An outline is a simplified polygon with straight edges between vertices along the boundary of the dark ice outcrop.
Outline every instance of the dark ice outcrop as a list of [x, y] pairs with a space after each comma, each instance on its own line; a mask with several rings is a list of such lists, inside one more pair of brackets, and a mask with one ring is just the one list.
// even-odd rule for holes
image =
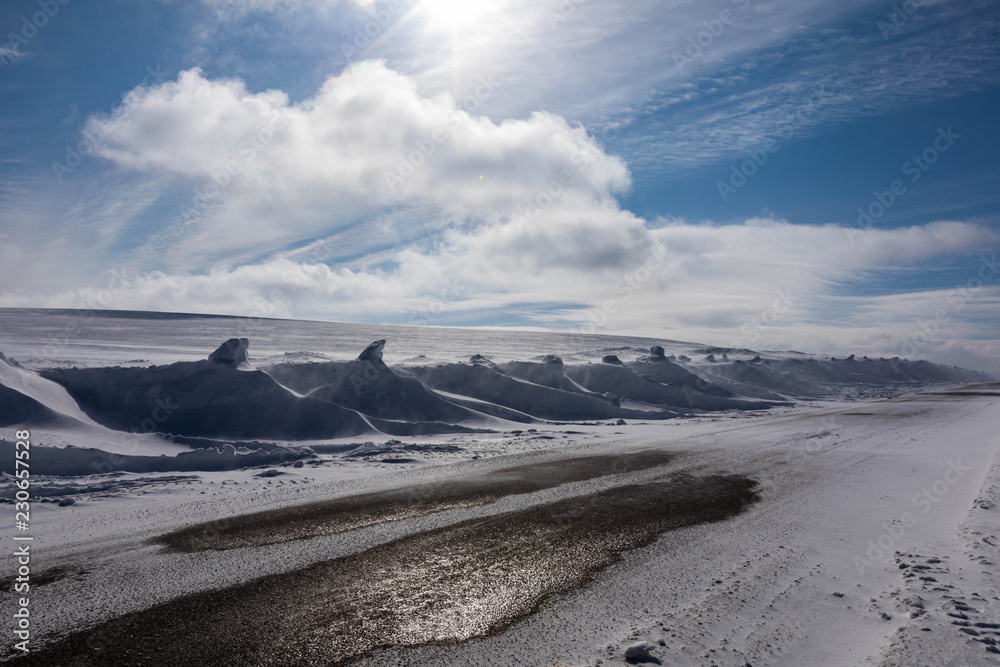
[[248, 338], [233, 338], [226, 340], [222, 345], [209, 355], [208, 360], [214, 363], [237, 368], [243, 367], [247, 368], [250, 367], [248, 356], [249, 341]]
[[[30, 422], [34, 425], [41, 425], [57, 422], [57, 416], [45, 406], [36, 400], [17, 391], [0, 384], [0, 427], [7, 427]], [[13, 463], [13, 456], [10, 457]]]
[[656, 414], [639, 412], [616, 407], [598, 393], [580, 387], [571, 379], [564, 376], [562, 371], [571, 367], [525, 362], [512, 362], [501, 367], [490, 363], [452, 364], [410, 368], [406, 370], [426, 385], [438, 391], [454, 394], [510, 409], [541, 419], [567, 421], [629, 417], [657, 418]]
[[21, 368], [21, 364], [13, 357], [7, 357], [0, 351], [0, 361], [4, 362], [13, 367], [17, 368]]
[[357, 435], [373, 429], [357, 412], [313, 398], [294, 395], [266, 373], [252, 368], [247, 359], [248, 340], [234, 338], [227, 341], [205, 360], [142, 368], [57, 369], [41, 372], [43, 377], [62, 385], [90, 418], [109, 428], [125, 431], [155, 432], [198, 437], [236, 438], [317, 439]]
[[475, 354], [470, 359], [470, 363], [474, 365], [486, 367], [502, 373], [499, 366], [495, 362], [480, 354]]
[[[646, 357], [642, 357], [627, 365], [635, 374], [662, 384], [688, 388], [701, 393], [728, 398], [733, 397], [733, 393], [726, 389], [715, 385], [667, 358], [651, 355]], [[623, 394], [621, 398], [627, 398]]]
[[[347, 361], [280, 364], [266, 368], [267, 372], [280, 383], [299, 393], [357, 411], [372, 418], [407, 422], [414, 424], [421, 422], [461, 422], [477, 416], [467, 409], [454, 404], [429, 391], [415, 378], [400, 374], [386, 366], [381, 357], [386, 340], [378, 340], [369, 345], [355, 361]], [[372, 421], [379, 430], [397, 435], [406, 435], [407, 427], [385, 423], [385, 428]]]
[[535, 384], [572, 393], [588, 395], [603, 400], [616, 407], [620, 407], [620, 402], [618, 398], [612, 395], [606, 395], [602, 392], [593, 392], [570, 379], [564, 372], [566, 367], [560, 357], [553, 355], [546, 355], [541, 363], [512, 361], [502, 365], [497, 369], [501, 372]]
[[[768, 409], [770, 404], [736, 398], [731, 398], [732, 394], [728, 391], [729, 396], [711, 395], [690, 386], [667, 385], [628, 367], [618, 367], [602, 363], [566, 367], [566, 373], [571, 379], [590, 390], [597, 392], [610, 392], [623, 399], [635, 400], [650, 404], [676, 408], [712, 411], [734, 409], [747, 410]], [[718, 390], [718, 387], [705, 383], [709, 387]]]
[[370, 344], [361, 352], [357, 358], [357, 361], [382, 361], [384, 347], [386, 343], [386, 339], [379, 339]]

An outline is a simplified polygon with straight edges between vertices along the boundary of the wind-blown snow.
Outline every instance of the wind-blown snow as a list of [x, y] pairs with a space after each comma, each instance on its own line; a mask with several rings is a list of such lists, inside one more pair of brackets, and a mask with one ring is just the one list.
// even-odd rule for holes
[[[570, 335], [423, 330], [259, 321], [248, 333], [233, 319], [109, 314], [89, 321], [94, 334], [65, 342], [53, 355], [0, 331], [0, 347], [24, 361], [23, 368], [0, 358], [0, 457], [11, 463], [15, 429], [32, 430], [33, 517], [43, 583], [33, 589], [39, 641], [185, 595], [291, 571], [460, 522], [492, 517], [679, 474], [741, 474], [760, 482], [761, 501], [722, 524], [686, 527], [628, 555], [576, 592], [562, 596], [504, 632], [457, 645], [383, 649], [361, 658], [359, 664], [467, 665], [620, 662], [629, 646], [648, 641], [650, 660], [695, 665], [732, 655], [736, 664], [858, 664], [864, 662], [985, 664], [1000, 614], [1000, 592], [991, 573], [997, 546], [997, 385], [954, 386], [987, 379], [979, 373], [922, 362], [717, 348], [682, 342]], [[585, 455], [609, 456], [640, 450], [669, 454], [669, 462], [643, 470], [616, 463], [592, 478], [371, 525], [336, 535], [206, 554], [158, 552], [146, 540], [194, 523], [222, 521], [231, 516], [386, 490], [401, 493], [510, 469]], [[34, 328], [43, 332], [54, 317], [64, 325], [74, 316], [44, 314]], [[912, 503], [927, 488], [935, 497], [926, 513]], [[0, 488], [13, 492], [12, 466], [3, 463]], [[852, 638], [850, 655], [842, 653], [844, 636]]]

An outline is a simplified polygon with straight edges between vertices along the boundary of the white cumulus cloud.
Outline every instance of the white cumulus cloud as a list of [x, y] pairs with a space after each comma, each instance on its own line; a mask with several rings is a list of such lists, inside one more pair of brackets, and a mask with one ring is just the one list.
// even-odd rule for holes
[[[194, 189], [189, 197], [181, 196], [165, 239], [188, 259], [209, 253], [271, 250], [330, 231], [397, 206], [430, 206], [441, 215], [483, 216], [528, 213], [533, 205], [552, 206], [547, 198], [558, 189], [558, 208], [594, 207], [630, 187], [629, 173], [622, 160], [606, 154], [583, 129], [547, 112], [496, 123], [459, 104], [446, 93], [430, 98], [421, 96], [413, 81], [376, 62], [363, 62], [328, 80], [314, 96], [293, 105], [282, 91], [249, 92], [239, 79], [208, 80], [198, 69], [182, 72], [176, 81], [134, 89], [110, 115], [90, 119], [87, 131], [100, 139], [97, 153], [129, 170], [140, 171], [173, 184], [178, 177]], [[488, 98], [493, 84], [484, 78], [477, 95]]]

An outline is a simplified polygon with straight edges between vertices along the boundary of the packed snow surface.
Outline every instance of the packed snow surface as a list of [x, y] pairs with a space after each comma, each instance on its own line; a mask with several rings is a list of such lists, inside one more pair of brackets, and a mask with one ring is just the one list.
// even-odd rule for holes
[[[132, 633], [82, 657], [126, 615], [168, 633], [174, 607], [196, 593], [216, 613], [252, 626], [260, 620], [226, 599], [264, 605], [245, 584], [263, 577], [278, 597], [302, 576], [313, 577], [297, 603], [304, 620], [329, 612], [324, 600], [351, 600], [348, 573], [365, 573], [364, 595], [383, 596], [394, 622], [359, 626], [373, 611], [359, 608], [331, 620], [347, 643], [335, 649], [362, 665], [656, 664], [683, 665], [1000, 665], [1000, 385], [976, 372], [919, 361], [716, 348], [675, 341], [562, 334], [384, 327], [161, 314], [2, 310], [0, 319], [0, 485], [13, 497], [15, 431], [31, 430], [32, 646], [42, 664], [60, 664], [66, 654], [97, 664], [120, 664]], [[692, 517], [712, 479], [750, 485], [752, 502], [696, 520], [666, 522], [659, 489], [690, 489]], [[239, 639], [207, 618], [193, 617], [192, 652]], [[295, 648], [253, 632], [271, 664], [292, 664]], [[427, 594], [418, 600], [380, 585], [394, 578]], [[650, 505], [647, 510], [613, 508], [625, 497]], [[393, 557], [413, 563], [412, 576], [395, 568]], [[169, 534], [198, 537], [174, 549]], [[370, 637], [352, 633], [362, 627], [383, 628]], [[303, 655], [324, 655], [314, 642]]]

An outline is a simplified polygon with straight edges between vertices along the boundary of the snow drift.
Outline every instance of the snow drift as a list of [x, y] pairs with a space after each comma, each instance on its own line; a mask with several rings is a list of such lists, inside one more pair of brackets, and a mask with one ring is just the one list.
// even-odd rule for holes
[[355, 361], [273, 365], [265, 369], [277, 382], [301, 394], [333, 403], [378, 419], [415, 422], [460, 422], [476, 415], [469, 410], [455, 405], [430, 392], [416, 378], [397, 375], [382, 361], [382, 350], [386, 340], [379, 340], [364, 350]]
[[[590, 390], [613, 393], [622, 398], [661, 406], [704, 411], [768, 409], [773, 404], [705, 393], [695, 388], [694, 383], [677, 386], [660, 383], [648, 376], [640, 376], [630, 367], [602, 363], [567, 367], [566, 372], [568, 376]], [[718, 387], [702, 381], [708, 387], [719, 391]], [[643, 368], [646, 364], [639, 364], [639, 369]]]
[[[236, 470], [249, 467], [282, 465], [316, 456], [307, 448], [301, 449], [277, 448], [250, 450], [227, 445], [217, 448], [213, 447], [183, 452], [173, 456], [115, 455], [100, 449], [69, 447], [64, 448], [33, 446], [31, 452], [31, 471], [36, 475], [74, 477], [117, 472], [147, 473], [156, 472], [194, 472]], [[14, 443], [0, 439], [0, 472], [13, 475], [15, 471]]]
[[[985, 374], [918, 361], [895, 359], [820, 358], [798, 353], [766, 354], [746, 350], [698, 347], [674, 342], [671, 356], [656, 344], [645, 354], [635, 346], [572, 354], [573, 364], [554, 354], [498, 364], [477, 353], [467, 362], [387, 366], [383, 358], [385, 339], [373, 341], [354, 361], [313, 361], [318, 355], [298, 355], [294, 364], [286, 356], [258, 371], [250, 361], [248, 338], [230, 338], [203, 360], [144, 367], [62, 368], [33, 372], [0, 355], [0, 428], [26, 424], [80, 434], [78, 440], [68, 436], [53, 443], [93, 446], [96, 440], [153, 433], [223, 440], [321, 440], [379, 432], [395, 436], [407, 436], [469, 432], [487, 426], [538, 421], [590, 421], [606, 419], [665, 419], [679, 414], [732, 410], [762, 410], [793, 400], [948, 383], [989, 380]], [[185, 447], [161, 438], [140, 447], [108, 444], [108, 450], [131, 455], [178, 454]], [[602, 359], [599, 363], [577, 363], [587, 359]], [[681, 351], [701, 358], [697, 363]]]
[[681, 387], [686, 387], [701, 393], [726, 398], [733, 397], [733, 392], [708, 382], [703, 378], [687, 370], [665, 356], [661, 346], [652, 346], [650, 354], [639, 358], [627, 365], [636, 375], [659, 383]]
[[857, 358], [853, 355], [843, 359], [821, 359], [793, 356], [766, 358], [757, 355], [748, 361], [738, 360], [727, 363], [714, 363], [706, 367], [706, 374], [717, 375], [741, 384], [761, 388], [790, 397], [807, 398], [838, 395], [857, 388], [902, 388], [945, 383], [990, 381], [990, 377], [984, 373], [922, 361], [911, 361], [899, 358], [885, 359]]
[[93, 425], [94, 423], [81, 409], [65, 389], [56, 383], [41, 377], [37, 374], [21, 367], [0, 353], [0, 427], [26, 423], [33, 425], [65, 425], [75, 423]]
[[648, 418], [665, 417], [665, 413], [660, 415], [617, 407], [612, 401], [589, 394], [555, 388], [513, 377], [491, 362], [478, 356], [466, 363], [446, 364], [434, 366], [415, 366], [406, 370], [426, 385], [436, 390], [466, 397], [507, 408], [539, 419], [565, 421], [616, 418]]
[[130, 368], [61, 369], [43, 372], [44, 377], [62, 386], [93, 420], [110, 428], [124, 431], [155, 430], [160, 433], [219, 438], [269, 438], [287, 440], [317, 439], [357, 435], [373, 429], [357, 412], [314, 398], [296, 396], [262, 371], [249, 369], [245, 358], [236, 360], [241, 345], [228, 342], [212, 355], [216, 361], [180, 362], [165, 366]]

